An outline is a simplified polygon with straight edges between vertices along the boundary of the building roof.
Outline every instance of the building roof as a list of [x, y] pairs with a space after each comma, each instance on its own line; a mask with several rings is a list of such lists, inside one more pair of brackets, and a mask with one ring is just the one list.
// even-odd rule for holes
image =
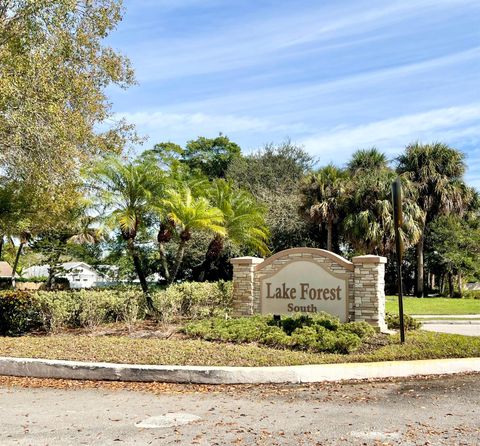
[[12, 275], [13, 270], [9, 263], [5, 261], [0, 261], [0, 277], [11, 277]]
[[[49, 265], [35, 265], [37, 266], [32, 266], [23, 270], [23, 277], [27, 278], [37, 276], [49, 276]], [[96, 274], [101, 276], [102, 274], [97, 271], [91, 266], [84, 262], [66, 262], [59, 265], [67, 272], [71, 272], [75, 273], [77, 268], [80, 268], [88, 270]]]

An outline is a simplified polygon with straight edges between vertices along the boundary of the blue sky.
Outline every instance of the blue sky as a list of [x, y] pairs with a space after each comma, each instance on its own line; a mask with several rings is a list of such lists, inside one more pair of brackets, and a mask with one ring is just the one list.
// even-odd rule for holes
[[363, 1], [249, 0], [125, 0], [126, 17], [109, 39], [109, 44], [130, 58], [136, 71], [138, 85], [126, 91], [114, 88], [108, 90], [116, 114], [136, 124], [139, 133], [149, 137], [145, 149], [160, 141], [172, 141], [181, 144], [200, 135], [212, 137], [222, 132], [241, 145], [246, 154], [269, 142], [278, 143], [288, 137], [319, 159], [321, 164], [332, 162], [342, 166], [354, 150], [375, 145], [393, 159], [408, 142], [446, 142], [467, 153], [468, 182], [480, 189], [480, 0], [469, 0]]

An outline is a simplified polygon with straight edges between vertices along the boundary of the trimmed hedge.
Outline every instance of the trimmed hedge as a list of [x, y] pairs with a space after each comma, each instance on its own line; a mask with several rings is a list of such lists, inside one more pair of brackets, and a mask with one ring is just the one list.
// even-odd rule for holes
[[276, 348], [287, 348], [317, 352], [341, 353], [345, 354], [357, 350], [364, 340], [374, 335], [375, 331], [370, 325], [364, 322], [356, 322], [342, 323], [335, 317], [322, 312], [317, 315], [298, 315], [282, 318], [279, 323], [270, 316], [260, 316], [244, 317], [232, 319], [212, 318], [190, 323], [185, 326], [184, 331], [189, 337], [218, 341], [241, 343], [247, 343], [254, 342]]
[[[18, 335], [35, 330], [41, 330], [47, 332], [56, 332], [64, 328], [73, 328], [82, 327], [93, 328], [101, 324], [120, 321], [130, 323], [145, 318], [146, 308], [144, 296], [138, 289], [126, 287], [115, 289], [47, 291], [28, 292], [24, 291], [0, 291], [0, 335]], [[205, 317], [224, 315], [231, 311], [232, 285], [228, 282], [217, 282], [215, 283], [186, 283], [173, 285], [163, 290], [153, 291], [152, 296], [158, 311], [159, 320], [167, 322], [184, 317], [195, 319]]]

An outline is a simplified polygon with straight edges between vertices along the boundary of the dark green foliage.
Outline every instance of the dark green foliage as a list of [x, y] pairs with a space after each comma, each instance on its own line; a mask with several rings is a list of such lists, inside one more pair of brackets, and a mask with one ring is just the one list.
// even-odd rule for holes
[[207, 319], [187, 324], [184, 330], [187, 335], [208, 340], [240, 343], [255, 342], [277, 348], [287, 348], [317, 352], [323, 352], [347, 354], [359, 348], [363, 341], [374, 334], [374, 329], [366, 323], [357, 322], [342, 324], [336, 318], [325, 313], [311, 316], [301, 314], [281, 319], [279, 324], [270, 316], [257, 316], [232, 319], [218, 318]]
[[480, 290], [468, 290], [463, 292], [463, 298], [470, 299], [479, 299], [480, 301]]
[[347, 333], [351, 333], [356, 335], [361, 338], [367, 338], [373, 336], [375, 333], [375, 329], [371, 325], [363, 321], [358, 322], [351, 322], [342, 324], [340, 328], [343, 332]]
[[[396, 314], [386, 313], [386, 317], [385, 319], [389, 329], [400, 329], [400, 320], [399, 315]], [[405, 314], [404, 317], [404, 325], [406, 330], [415, 330], [421, 327], [421, 323], [417, 321], [417, 320], [410, 316]]]
[[311, 225], [302, 218], [298, 212], [301, 203], [299, 189], [299, 185], [302, 178], [311, 168], [313, 164], [313, 159], [303, 148], [286, 141], [278, 146], [268, 145], [254, 154], [239, 158], [232, 162], [227, 172], [227, 178], [232, 180], [238, 187], [248, 190], [259, 202], [264, 204], [268, 210], [266, 214], [266, 223], [270, 230], [270, 248], [273, 253], [285, 249], [300, 246], [315, 246], [315, 238], [311, 236]]
[[16, 278], [15, 281], [17, 283], [42, 283], [47, 281], [48, 277], [44, 276], [35, 276], [37, 277], [33, 277], [25, 278], [24, 277]]
[[0, 293], [0, 335], [5, 336], [16, 336], [40, 327], [41, 321], [39, 316], [38, 305], [31, 293], [20, 291], [4, 291]]
[[201, 137], [196, 140], [189, 141], [186, 146], [181, 155], [181, 160], [193, 171], [197, 170], [209, 178], [224, 178], [230, 164], [236, 159], [240, 158], [241, 154], [241, 149], [237, 144], [231, 141], [227, 136], [220, 135], [214, 139]]

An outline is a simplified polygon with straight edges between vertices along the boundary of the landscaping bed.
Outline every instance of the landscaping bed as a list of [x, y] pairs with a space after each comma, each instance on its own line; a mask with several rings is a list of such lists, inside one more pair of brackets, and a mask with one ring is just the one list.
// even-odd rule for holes
[[347, 355], [343, 354], [315, 353], [265, 347], [254, 344], [238, 344], [186, 339], [141, 339], [124, 336], [59, 335], [43, 336], [0, 337], [0, 356], [54, 359], [134, 364], [169, 365], [253, 366], [275, 366], [353, 362], [368, 362], [402, 360], [473, 357], [480, 357], [480, 338], [420, 331], [407, 333], [406, 343], [401, 345], [397, 336], [377, 335], [359, 351]]
[[[408, 331], [406, 344], [401, 345], [397, 336], [378, 334], [365, 322], [340, 323], [338, 319], [325, 313], [308, 316], [302, 315], [281, 318], [280, 322], [268, 316], [257, 316], [246, 318], [231, 318], [231, 283], [220, 282], [216, 283], [184, 283], [156, 291], [152, 296], [159, 312], [147, 315], [142, 295], [138, 290], [124, 289], [94, 291], [24, 292], [0, 292], [0, 334], [9, 335], [0, 338], [0, 356], [72, 360], [134, 364], [181, 365], [265, 366], [446, 358], [480, 356], [480, 338], [420, 331]], [[416, 328], [416, 322], [407, 318], [407, 328]], [[387, 318], [394, 328], [397, 318], [393, 315]], [[465, 302], [455, 299], [453, 303]]]

